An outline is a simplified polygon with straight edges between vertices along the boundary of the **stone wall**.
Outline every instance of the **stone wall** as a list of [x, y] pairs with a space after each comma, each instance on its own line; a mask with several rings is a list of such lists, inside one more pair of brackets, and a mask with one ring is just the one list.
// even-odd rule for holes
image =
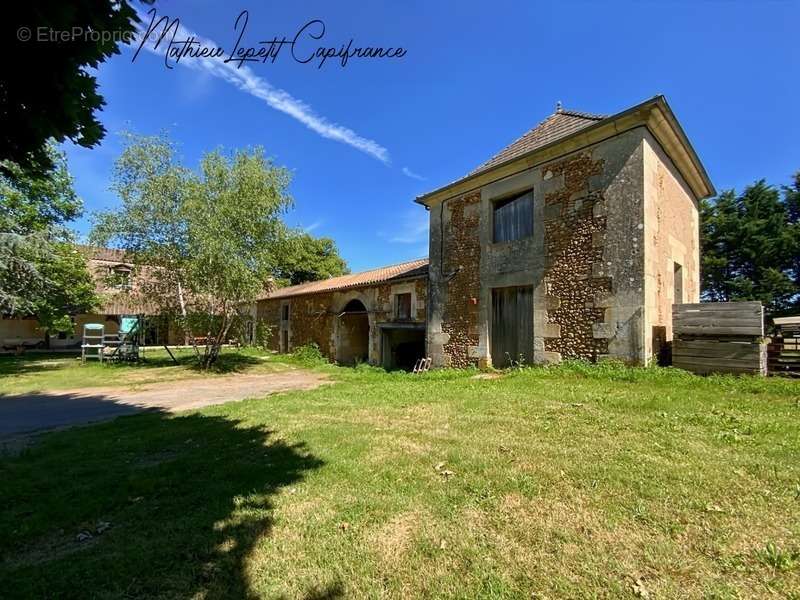
[[608, 352], [608, 339], [594, 337], [594, 326], [604, 321], [605, 309], [595, 302], [611, 291], [611, 278], [606, 276], [593, 276], [594, 264], [602, 264], [602, 246], [606, 224], [605, 216], [594, 216], [595, 207], [604, 203], [602, 191], [589, 191], [589, 178], [602, 173], [604, 161], [592, 159], [589, 153], [581, 153], [567, 159], [548, 165], [543, 178], [563, 177], [563, 186], [545, 195], [545, 290], [550, 306], [547, 310], [547, 323], [559, 325], [552, 337], [544, 336], [545, 351], [559, 353], [562, 358], [580, 358], [594, 360]]
[[[490, 364], [491, 292], [493, 288], [525, 285], [533, 286], [533, 356], [535, 362], [552, 362], [567, 358], [598, 359], [609, 355], [632, 363], [644, 362], [643, 173], [642, 145], [646, 129], [639, 128], [491, 183], [469, 193], [448, 199], [430, 209], [430, 292], [428, 330], [428, 352], [436, 366]], [[492, 242], [493, 202], [529, 189], [534, 189], [534, 225], [532, 238], [499, 243]]]
[[281, 304], [281, 300], [265, 300], [258, 303], [257, 314], [257, 318], [263, 322], [265, 326], [269, 327], [269, 337], [267, 346], [270, 350], [277, 351], [280, 349], [279, 342], [280, 310]]
[[444, 251], [444, 269], [447, 282], [447, 293], [443, 311], [442, 332], [448, 336], [443, 346], [444, 353], [449, 357], [449, 366], [461, 368], [477, 364], [479, 358], [474, 354], [479, 344], [478, 329], [478, 311], [477, 300], [480, 295], [479, 269], [481, 248], [478, 235], [480, 193], [475, 193], [447, 202], [450, 216]]
[[280, 352], [281, 305], [288, 304], [290, 308], [288, 352], [305, 344], [316, 343], [324, 355], [333, 360], [347, 357], [352, 340], [345, 339], [352, 329], [343, 324], [340, 315], [349, 301], [355, 299], [363, 303], [368, 312], [369, 329], [368, 334], [368, 355], [370, 364], [381, 364], [381, 333], [379, 325], [394, 321], [394, 294], [412, 293], [412, 318], [410, 323], [424, 324], [427, 312], [427, 278], [416, 277], [345, 290], [318, 293], [263, 300], [258, 303], [258, 316], [268, 324], [272, 333], [269, 344], [270, 349]]
[[[645, 203], [644, 219], [646, 256], [645, 267], [646, 317], [651, 333], [646, 340], [648, 353], [656, 354], [659, 349], [652, 339], [660, 337], [663, 341], [672, 340], [672, 303], [699, 303], [700, 281], [699, 254], [699, 214], [697, 202], [688, 186], [656, 140], [648, 134], [644, 143]], [[675, 263], [681, 265], [683, 298], [675, 298]], [[653, 331], [664, 331], [661, 336], [653, 335]]]

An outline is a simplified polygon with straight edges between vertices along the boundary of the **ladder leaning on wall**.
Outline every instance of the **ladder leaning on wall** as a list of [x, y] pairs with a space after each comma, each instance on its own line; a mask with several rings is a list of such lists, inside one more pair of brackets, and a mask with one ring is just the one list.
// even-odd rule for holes
[[81, 361], [84, 362], [89, 359], [97, 359], [101, 364], [103, 360], [104, 342], [104, 327], [102, 324], [90, 323], [84, 324], [83, 339], [81, 347]]

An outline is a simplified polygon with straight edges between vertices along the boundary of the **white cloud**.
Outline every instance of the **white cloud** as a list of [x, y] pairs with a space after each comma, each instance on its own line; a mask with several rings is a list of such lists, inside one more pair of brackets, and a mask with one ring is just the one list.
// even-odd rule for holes
[[[224, 80], [241, 90], [263, 101], [272, 108], [286, 114], [295, 119], [322, 137], [343, 143], [363, 152], [388, 165], [390, 161], [388, 150], [375, 141], [361, 136], [347, 127], [331, 122], [314, 111], [312, 107], [282, 89], [274, 87], [266, 80], [258, 76], [247, 66], [237, 68], [235, 63], [226, 63], [220, 58], [194, 58], [184, 55], [178, 64], [198, 70]], [[166, 36], [157, 49], [153, 46], [163, 30], [163, 25], [154, 30], [150, 40], [141, 47], [156, 55], [164, 56], [172, 33]], [[194, 33], [180, 26], [175, 36], [176, 41], [192, 37], [202, 45], [213, 48], [219, 46], [215, 42]], [[139, 35], [144, 35], [151, 21], [150, 15], [140, 12], [139, 16], [143, 22], [138, 25]]]
[[306, 233], [310, 233], [319, 228], [323, 223], [324, 222], [320, 220], [314, 222], [307, 226], [302, 227], [303, 231]]
[[412, 171], [407, 167], [403, 166], [402, 169], [403, 174], [413, 179], [424, 181], [426, 180], [426, 178]]

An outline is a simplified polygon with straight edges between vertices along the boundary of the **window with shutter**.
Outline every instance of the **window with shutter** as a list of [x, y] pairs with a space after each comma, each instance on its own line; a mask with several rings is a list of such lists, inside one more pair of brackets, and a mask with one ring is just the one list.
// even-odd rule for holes
[[395, 299], [395, 318], [398, 320], [411, 320], [411, 293], [402, 293], [400, 294], [396, 294]]
[[493, 206], [493, 240], [496, 243], [523, 239], [533, 236], [533, 190], [495, 202]]

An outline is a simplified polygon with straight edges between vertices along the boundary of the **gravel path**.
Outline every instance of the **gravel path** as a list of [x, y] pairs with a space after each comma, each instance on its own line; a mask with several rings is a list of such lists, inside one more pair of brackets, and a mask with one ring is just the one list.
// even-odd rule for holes
[[259, 375], [242, 374], [148, 384], [136, 390], [113, 388], [91, 388], [10, 395], [0, 395], [0, 440], [8, 439], [46, 430], [112, 419], [118, 416], [149, 410], [158, 410], [172, 412], [191, 409], [285, 391], [313, 389], [327, 382], [327, 376], [300, 369], [294, 369], [289, 371]]

